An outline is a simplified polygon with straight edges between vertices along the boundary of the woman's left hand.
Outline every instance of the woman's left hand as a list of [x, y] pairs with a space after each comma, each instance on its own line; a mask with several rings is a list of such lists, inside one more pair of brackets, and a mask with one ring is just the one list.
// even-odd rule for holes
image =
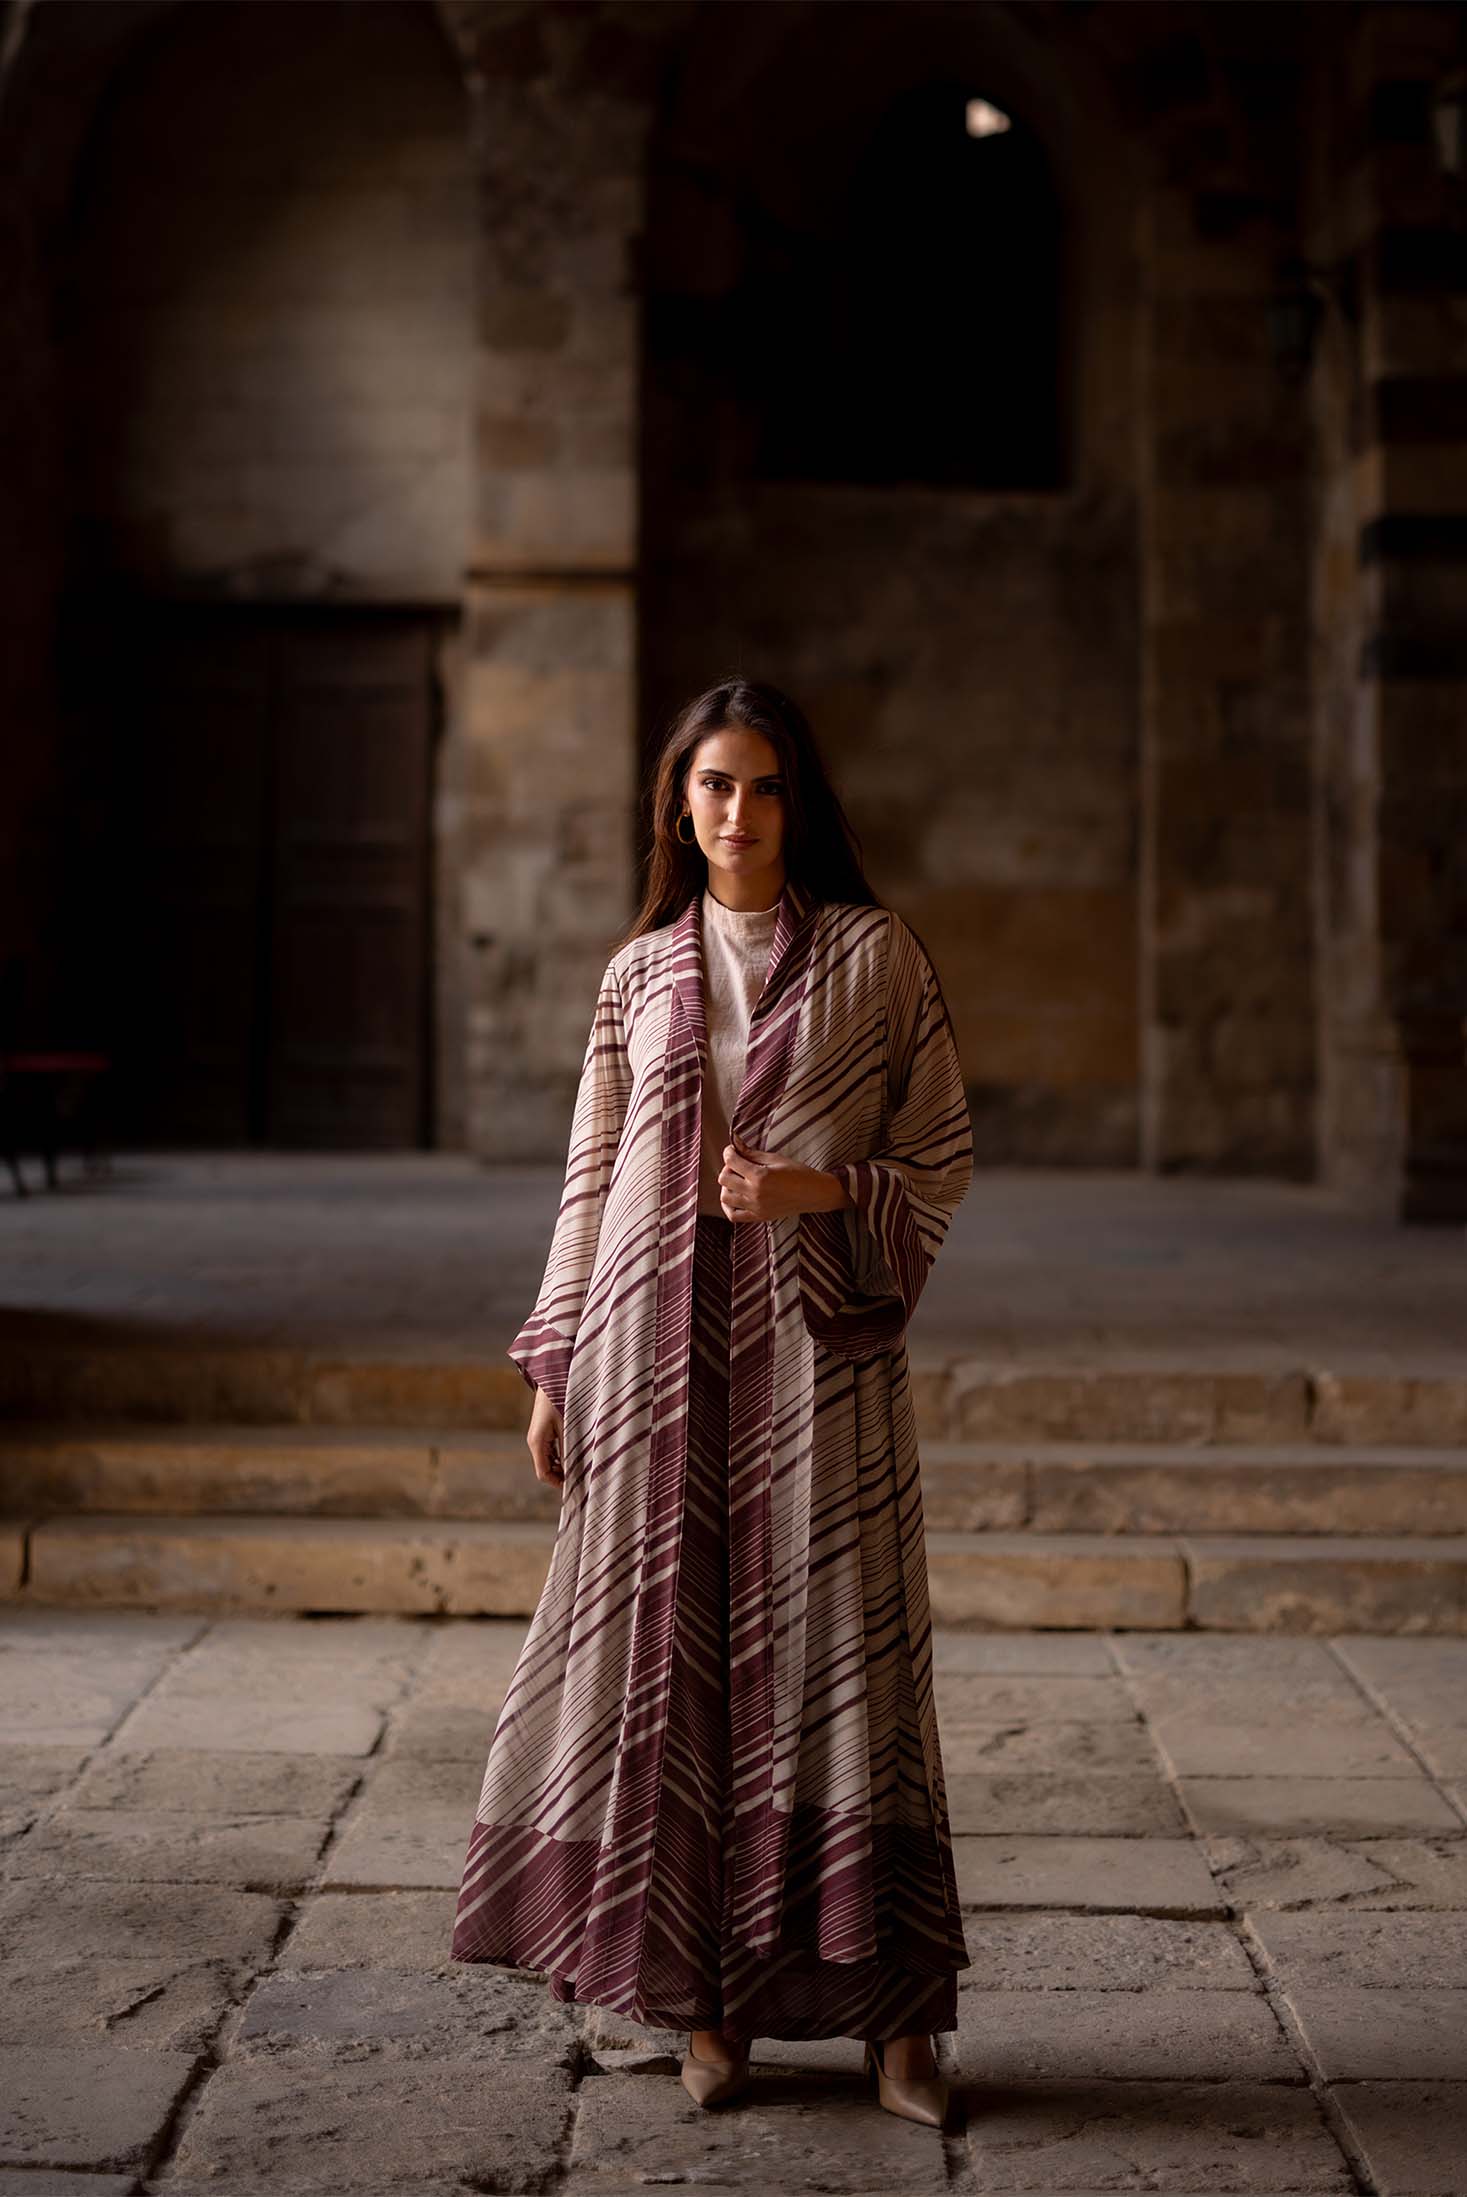
[[828, 1172], [769, 1151], [753, 1147], [735, 1132], [724, 1148], [724, 1164], [718, 1176], [723, 1213], [730, 1221], [769, 1221], [807, 1211], [832, 1209], [843, 1200], [841, 1183]]

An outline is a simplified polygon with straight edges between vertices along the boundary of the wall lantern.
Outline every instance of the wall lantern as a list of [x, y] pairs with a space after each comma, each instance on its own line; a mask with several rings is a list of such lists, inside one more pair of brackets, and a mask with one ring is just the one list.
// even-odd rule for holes
[[1439, 81], [1432, 95], [1432, 128], [1438, 166], [1449, 181], [1461, 185], [1467, 172], [1467, 70], [1459, 67], [1451, 71]]
[[1298, 380], [1309, 370], [1319, 329], [1330, 304], [1353, 326], [1359, 319], [1358, 263], [1353, 254], [1333, 265], [1319, 267], [1296, 256], [1282, 262], [1266, 305], [1270, 350], [1275, 365], [1287, 379]]

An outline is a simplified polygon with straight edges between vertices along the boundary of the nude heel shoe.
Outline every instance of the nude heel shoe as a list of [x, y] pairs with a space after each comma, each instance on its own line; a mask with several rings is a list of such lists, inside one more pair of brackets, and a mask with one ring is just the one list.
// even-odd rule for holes
[[[931, 2078], [901, 2078], [887, 2073], [882, 2064], [880, 2041], [866, 2040], [863, 2072], [868, 2081], [874, 2076], [879, 2103], [888, 2110], [903, 2117], [940, 2128], [945, 2125], [949, 2106], [949, 2089], [946, 2080], [939, 2075]], [[934, 2062], [937, 2057], [935, 2036], [932, 2042]]]
[[696, 2102], [705, 2108], [718, 2105], [740, 2094], [747, 2086], [749, 2079], [749, 2059], [747, 2051], [740, 2060], [705, 2061], [694, 2053], [691, 2032], [680, 2073], [682, 2083]]

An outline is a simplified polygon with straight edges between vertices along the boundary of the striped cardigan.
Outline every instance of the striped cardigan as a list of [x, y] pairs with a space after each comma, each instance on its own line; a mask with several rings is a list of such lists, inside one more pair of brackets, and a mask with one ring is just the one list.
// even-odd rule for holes
[[[973, 1141], [958, 1053], [936, 971], [906, 923], [881, 906], [822, 902], [794, 878], [785, 885], [731, 1125], [749, 1143], [838, 1174], [854, 1205], [733, 1226], [729, 1502], [740, 1531], [729, 1624], [734, 1916], [740, 1945], [771, 1955], [797, 1914], [800, 1943], [823, 1960], [859, 1961], [900, 1943], [906, 1964], [935, 1973], [970, 1966], [957, 1902], [934, 1700], [920, 1473], [904, 1333], [973, 1171]], [[507, 1354], [563, 1413], [561, 1513], [548, 1575], [494, 1734], [459, 1894], [452, 1955], [574, 1975], [581, 1999], [631, 2007], [656, 1951], [648, 1913], [668, 1896], [653, 1867], [663, 1781], [668, 1657], [665, 1581], [676, 1578], [686, 1444], [701, 1085], [707, 1055], [699, 896], [674, 921], [621, 947], [605, 970], [584, 1058], [557, 1221], [537, 1301]]]

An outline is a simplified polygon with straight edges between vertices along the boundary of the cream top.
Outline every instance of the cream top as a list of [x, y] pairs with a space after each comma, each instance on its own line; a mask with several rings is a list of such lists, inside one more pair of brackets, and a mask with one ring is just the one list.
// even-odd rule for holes
[[723, 1165], [723, 1149], [730, 1139], [729, 1125], [744, 1074], [751, 1014], [766, 981], [778, 910], [778, 900], [766, 909], [738, 910], [727, 907], [705, 888], [701, 906], [705, 1018], [708, 1040], [708, 1068], [702, 1094], [702, 1133], [697, 1211], [723, 1214], [717, 1177]]

